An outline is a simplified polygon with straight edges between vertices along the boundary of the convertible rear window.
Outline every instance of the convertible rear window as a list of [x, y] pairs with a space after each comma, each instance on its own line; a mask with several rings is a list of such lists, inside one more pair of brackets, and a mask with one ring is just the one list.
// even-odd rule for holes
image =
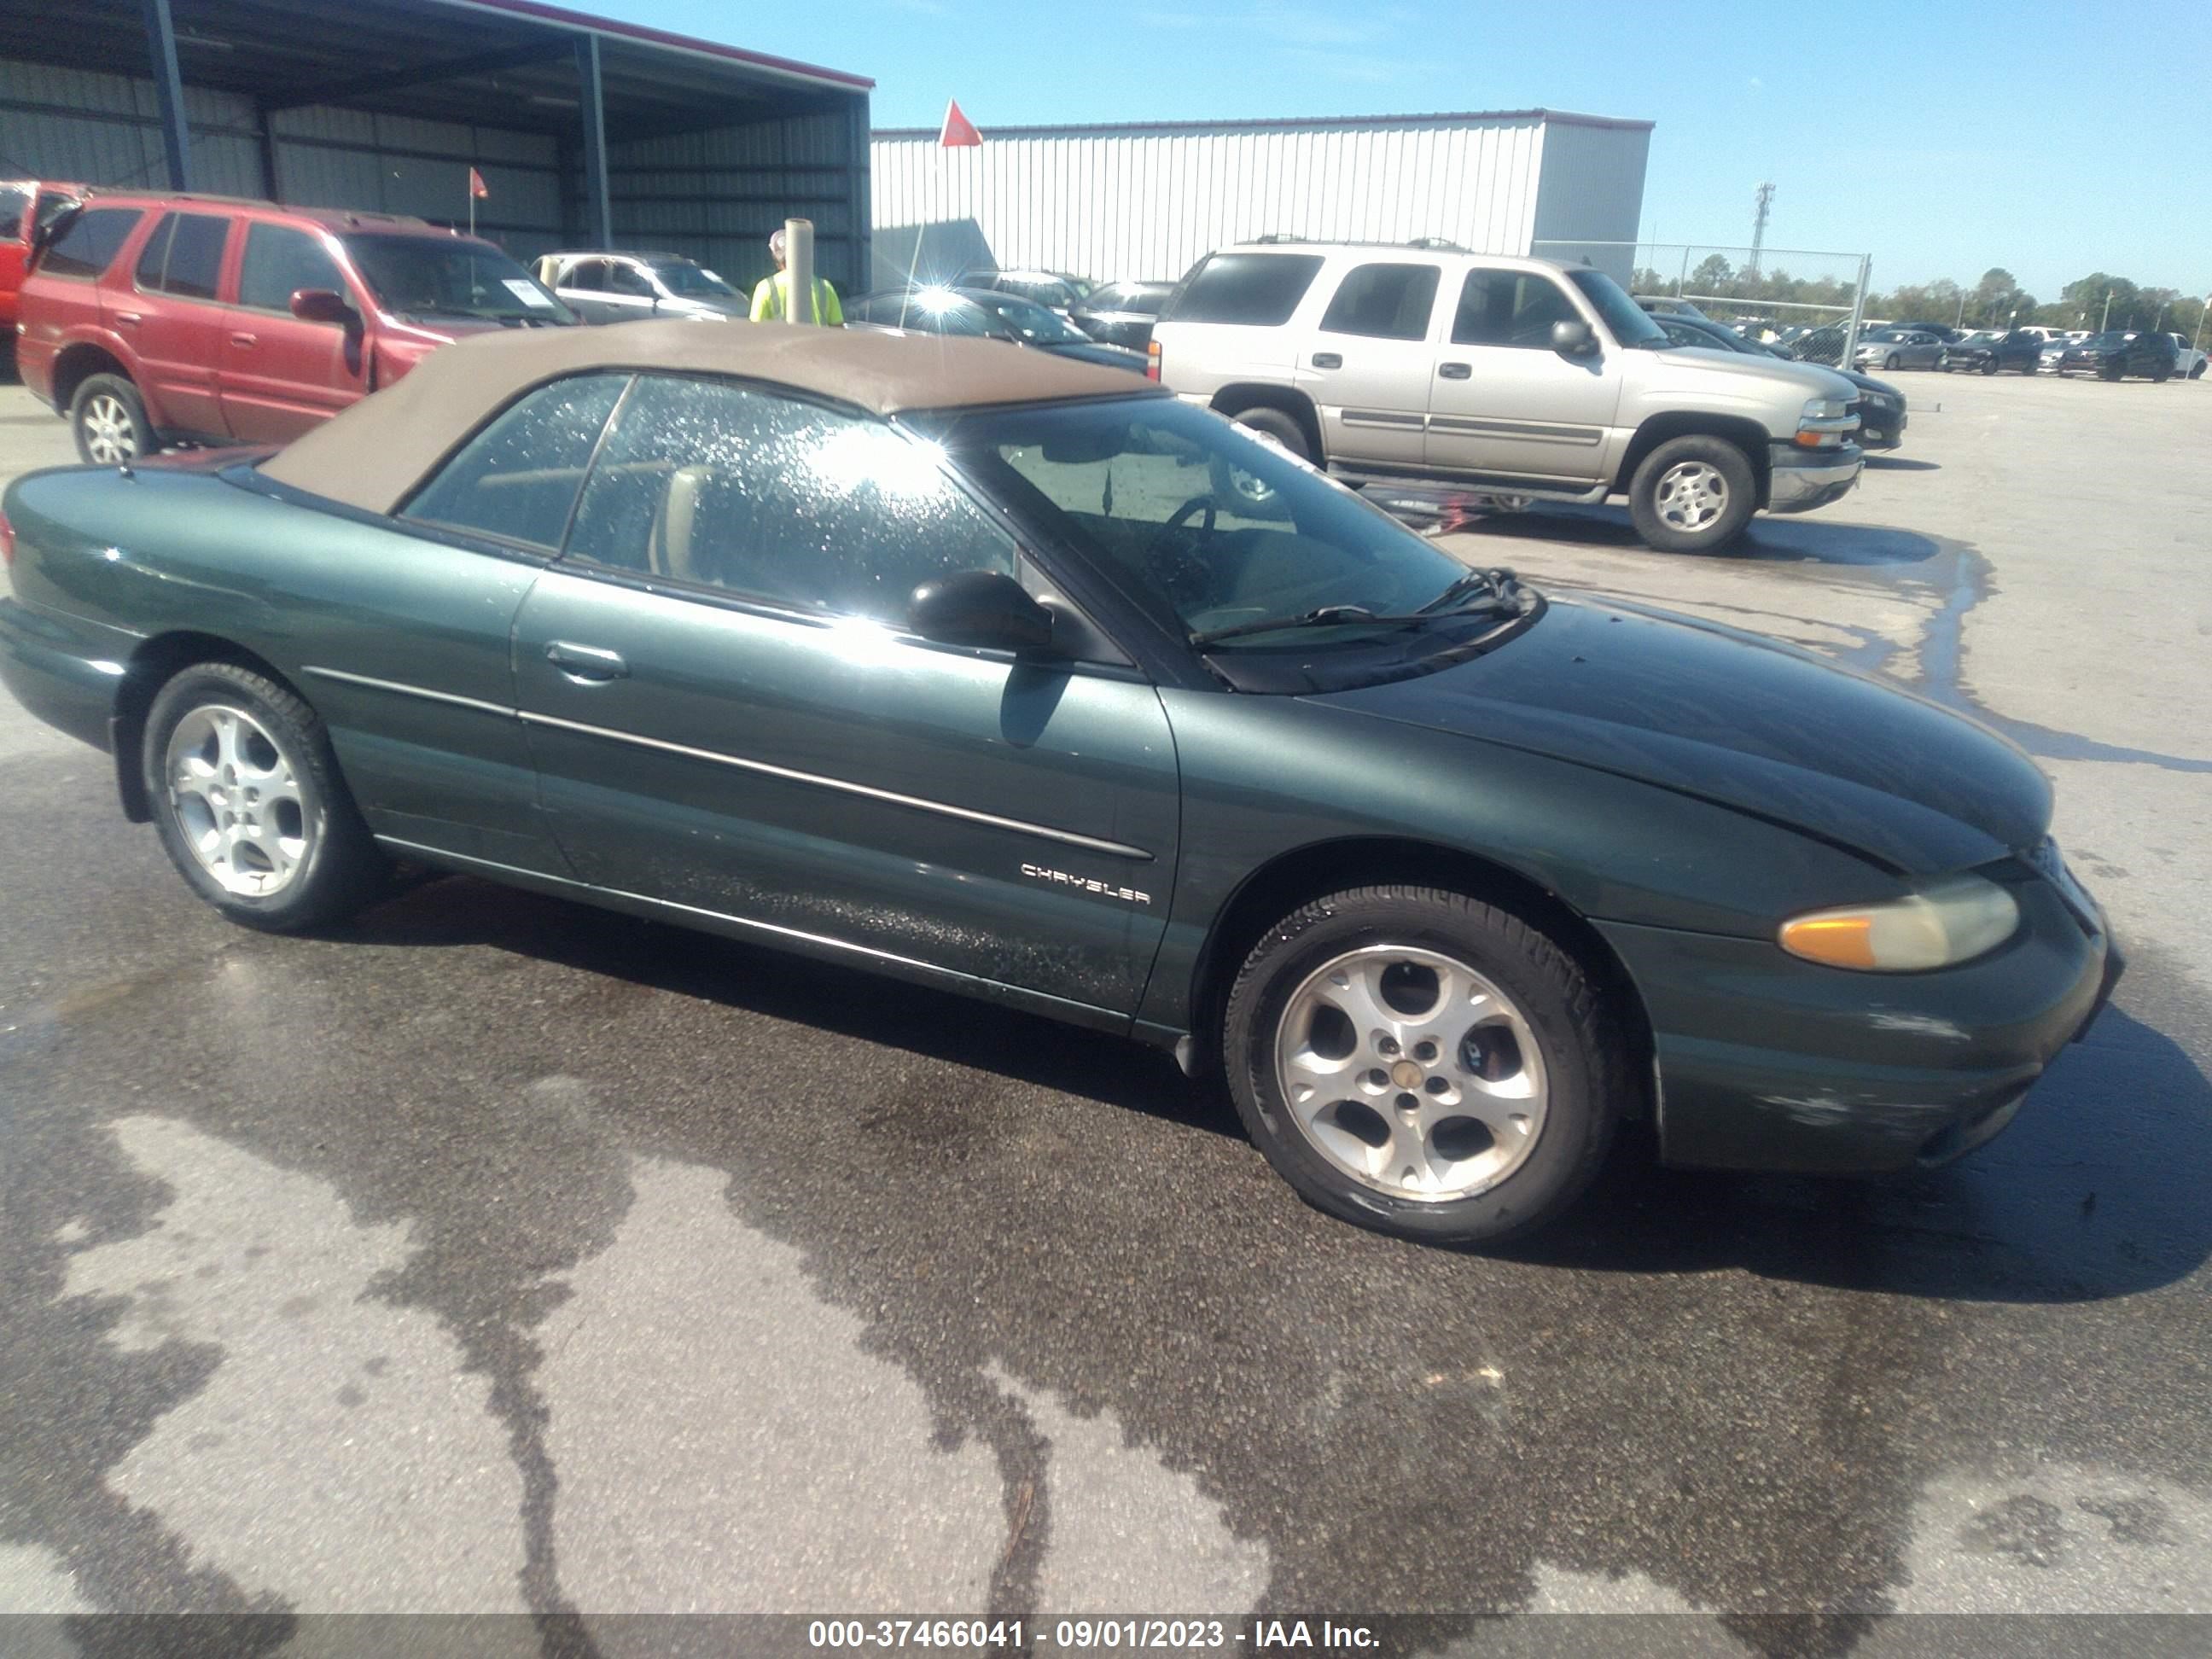
[[405, 507], [404, 516], [549, 550], [558, 549], [595, 445], [629, 377], [619, 373], [568, 378], [538, 388], [510, 405], [464, 446]]

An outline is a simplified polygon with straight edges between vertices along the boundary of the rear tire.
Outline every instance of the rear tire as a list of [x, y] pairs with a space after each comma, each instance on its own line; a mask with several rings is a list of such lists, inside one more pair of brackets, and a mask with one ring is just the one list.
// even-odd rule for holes
[[1301, 423], [1293, 416], [1279, 410], [1262, 406], [1244, 410], [1232, 417], [1236, 422], [1269, 437], [1297, 459], [1316, 465], [1318, 459]]
[[141, 758], [145, 790], [164, 848], [194, 892], [230, 920], [264, 931], [295, 933], [339, 921], [383, 894], [391, 869], [349, 797], [319, 718], [300, 697], [265, 677], [229, 662], [206, 662], [183, 670], [162, 686], [147, 716]]
[[1398, 1237], [1437, 1243], [1496, 1243], [1551, 1222], [1576, 1201], [1604, 1159], [1632, 1085], [1630, 1054], [1594, 984], [1573, 956], [1518, 917], [1462, 893], [1407, 885], [1344, 890], [1304, 906], [1269, 930], [1245, 962], [1228, 997], [1223, 1048], [1232, 1097], [1249, 1133], [1279, 1173], [1308, 1201], [1329, 1214]]
[[2197, 380], [2205, 377], [2208, 363], [2200, 361], [2190, 369], [2186, 377], [2189, 380]]
[[1741, 448], [1725, 439], [1693, 434], [1660, 444], [1638, 466], [1628, 488], [1632, 517], [1640, 538], [1657, 550], [1681, 553], [1709, 552], [1728, 545], [1741, 535], [1757, 507], [1757, 483], [1752, 463]]
[[127, 376], [103, 374], [88, 376], [80, 384], [70, 401], [70, 421], [80, 458], [88, 465], [122, 465], [155, 452], [160, 446], [137, 390]]

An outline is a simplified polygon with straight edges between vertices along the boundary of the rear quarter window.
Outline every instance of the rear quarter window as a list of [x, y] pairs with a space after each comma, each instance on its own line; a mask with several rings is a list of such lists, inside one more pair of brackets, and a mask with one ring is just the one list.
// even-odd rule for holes
[[104, 273], [144, 216], [144, 209], [92, 209], [78, 215], [47, 248], [37, 268], [43, 273], [75, 277], [94, 277]]
[[1311, 285], [1323, 262], [1322, 256], [1231, 252], [1211, 255], [1189, 278], [1166, 316], [1170, 321], [1272, 326], [1286, 323]]

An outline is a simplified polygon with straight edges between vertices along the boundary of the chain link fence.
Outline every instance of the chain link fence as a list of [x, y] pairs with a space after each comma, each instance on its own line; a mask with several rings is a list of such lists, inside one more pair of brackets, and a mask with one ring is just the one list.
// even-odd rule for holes
[[1868, 255], [1832, 252], [1700, 245], [1537, 240], [1531, 245], [1532, 257], [1601, 265], [1617, 276], [1626, 269], [1630, 292], [1650, 309], [1689, 308], [1803, 361], [1848, 366], [1863, 326], [1870, 261]]

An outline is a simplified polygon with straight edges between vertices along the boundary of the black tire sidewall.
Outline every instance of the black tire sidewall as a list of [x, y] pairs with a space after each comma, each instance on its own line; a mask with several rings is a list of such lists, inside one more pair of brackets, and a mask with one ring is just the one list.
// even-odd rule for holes
[[[1690, 434], [1661, 443], [1638, 465], [1629, 488], [1632, 518], [1640, 538], [1657, 550], [1701, 554], [1726, 547], [1741, 534], [1757, 509], [1757, 478], [1750, 459], [1729, 440], [1705, 434]], [[1672, 465], [1686, 459], [1703, 459], [1717, 466], [1726, 477], [1730, 493], [1729, 506], [1712, 527], [1698, 532], [1681, 532], [1669, 527], [1659, 518], [1655, 494], [1659, 480]]]
[[[1253, 954], [1232, 993], [1224, 1024], [1223, 1052], [1232, 1096], [1248, 1132], [1274, 1168], [1305, 1200], [1329, 1214], [1382, 1231], [1440, 1243], [1495, 1242], [1540, 1225], [1573, 1202], [1602, 1160], [1617, 1113], [1610, 1066], [1575, 1018], [1572, 994], [1555, 979], [1561, 964], [1579, 977], [1566, 955], [1508, 915], [1475, 903], [1447, 908], [1443, 896], [1386, 897], [1353, 892], [1308, 907], [1272, 931]], [[1291, 994], [1315, 969], [1344, 951], [1374, 944], [1424, 946], [1453, 956], [1492, 980], [1516, 1005], [1541, 1047], [1549, 1093], [1545, 1125], [1527, 1161], [1496, 1187], [1468, 1198], [1431, 1203], [1400, 1199], [1358, 1183], [1316, 1150], [1291, 1118], [1274, 1073], [1276, 1033]]]
[[71, 432], [81, 459], [89, 465], [96, 464], [89, 453], [82, 426], [82, 412], [92, 398], [104, 392], [116, 395], [132, 420], [137, 447], [136, 459], [154, 453], [159, 446], [142, 398], [134, 384], [125, 375], [100, 374], [89, 376], [81, 383], [71, 398], [69, 414]]
[[1302, 427], [1295, 417], [1281, 410], [1268, 407], [1260, 407], [1242, 411], [1233, 417], [1234, 421], [1257, 432], [1263, 432], [1282, 445], [1298, 459], [1311, 464], [1317, 464], [1317, 459]]
[[[356, 908], [369, 890], [381, 860], [339, 781], [319, 724], [300, 701], [252, 672], [227, 664], [204, 664], [181, 671], [164, 685], [153, 702], [144, 725], [141, 754], [142, 775], [158, 835], [172, 862], [198, 896], [234, 921], [265, 931], [296, 932], [321, 924]], [[279, 893], [265, 897], [233, 893], [201, 865], [186, 842], [167, 781], [167, 751], [176, 728], [191, 712], [216, 706], [242, 711], [263, 726], [290, 757], [301, 790], [303, 816], [312, 831], [307, 860], [297, 877]]]

